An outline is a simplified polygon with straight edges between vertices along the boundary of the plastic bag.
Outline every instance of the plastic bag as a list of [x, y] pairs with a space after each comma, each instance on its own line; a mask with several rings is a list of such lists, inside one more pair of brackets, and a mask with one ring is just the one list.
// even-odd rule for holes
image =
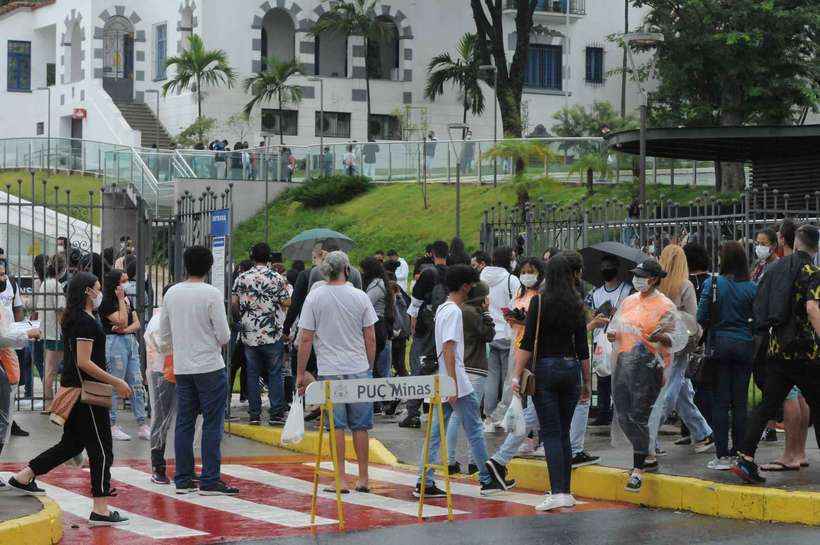
[[526, 424], [521, 398], [517, 395], [513, 395], [512, 399], [502, 422], [502, 426], [505, 431], [515, 437], [522, 437], [527, 433]]
[[607, 338], [605, 330], [601, 327], [596, 334], [593, 340], [594, 350], [592, 356], [592, 363], [593, 371], [597, 376], [602, 378], [610, 376], [612, 372], [612, 362], [613, 348], [612, 344]]
[[280, 443], [284, 445], [301, 443], [305, 433], [303, 400], [302, 396], [296, 395], [293, 400], [288, 417], [285, 423], [281, 437]]

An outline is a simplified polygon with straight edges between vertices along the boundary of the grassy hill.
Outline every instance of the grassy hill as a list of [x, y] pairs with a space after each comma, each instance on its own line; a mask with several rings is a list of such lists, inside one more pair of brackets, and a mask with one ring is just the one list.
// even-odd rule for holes
[[[350, 256], [355, 263], [378, 249], [386, 250], [394, 249], [409, 259], [422, 253], [426, 244], [436, 239], [450, 240], [455, 235], [455, 189], [452, 185], [430, 184], [430, 207], [425, 211], [420, 186], [413, 183], [377, 185], [367, 193], [343, 204], [316, 209], [305, 209], [301, 204], [280, 199], [270, 205], [270, 242], [273, 248], [280, 248], [289, 239], [303, 230], [318, 227], [328, 228], [342, 232], [357, 242]], [[479, 230], [484, 210], [498, 203], [513, 205], [517, 201], [515, 187], [511, 184], [502, 184], [497, 187], [468, 185], [462, 186], [462, 237], [470, 250], [479, 246]], [[547, 202], [562, 205], [579, 201], [586, 193], [586, 188], [541, 180], [529, 192], [532, 199], [542, 198]], [[238, 226], [235, 232], [234, 241], [235, 256], [244, 258], [253, 244], [265, 238], [264, 212]], [[687, 203], [703, 193], [703, 188], [692, 189], [687, 186], [652, 186], [648, 188], [648, 198], [662, 197], [681, 203]], [[634, 190], [632, 183], [597, 187], [590, 203], [599, 205], [609, 198], [629, 202]]]
[[[93, 192], [93, 201], [95, 205], [99, 205], [101, 200], [100, 191], [102, 180], [94, 176], [86, 175], [58, 173], [50, 174], [44, 171], [35, 170], [34, 196], [32, 196], [31, 174], [26, 170], [9, 170], [0, 172], [0, 190], [42, 206], [45, 201], [47, 207], [54, 209], [54, 202], [58, 203], [58, 212], [66, 213], [67, 198], [66, 191], [70, 191], [72, 207], [70, 215], [87, 222], [86, 208], [89, 201], [89, 192]], [[94, 212], [94, 225], [100, 225], [100, 212], [97, 208]], [[55, 196], [55, 188], [59, 188]], [[47, 185], [42, 184], [46, 179]], [[17, 182], [22, 179], [22, 184]]]

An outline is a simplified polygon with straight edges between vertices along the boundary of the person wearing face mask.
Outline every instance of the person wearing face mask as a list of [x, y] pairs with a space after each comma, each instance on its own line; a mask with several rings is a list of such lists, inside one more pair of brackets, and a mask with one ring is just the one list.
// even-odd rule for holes
[[626, 487], [627, 492], [637, 492], [641, 489], [646, 459], [650, 450], [649, 416], [663, 386], [664, 369], [670, 366], [674, 354], [685, 347], [689, 339], [688, 332], [677, 314], [675, 304], [657, 289], [661, 279], [667, 276], [657, 260], [649, 258], [633, 269], [633, 285], [638, 292], [626, 298], [610, 322], [607, 334], [608, 340], [613, 343], [613, 355], [612, 394], [615, 407], [615, 420], [633, 447], [633, 469]]
[[[623, 300], [634, 292], [632, 285], [619, 277], [619, 260], [613, 256], [605, 256], [601, 259], [600, 270], [604, 284], [590, 292], [585, 300], [588, 310], [593, 314], [593, 319], [589, 322], [588, 327], [593, 336], [593, 355], [597, 350], [596, 338], [605, 333], [606, 327]], [[611, 375], [603, 377], [598, 375], [597, 381], [598, 401], [598, 416], [591, 426], [607, 426], [611, 424], [612, 418], [611, 395]]]
[[754, 247], [756, 260], [750, 280], [758, 284], [765, 272], [767, 267], [778, 259], [776, 251], [778, 242], [777, 235], [772, 229], [766, 228], [758, 232], [755, 239], [755, 245]]
[[[60, 442], [33, 459], [10, 479], [9, 486], [28, 495], [41, 496], [46, 492], [37, 485], [35, 477], [44, 475], [71, 459], [81, 455], [85, 451], [88, 456], [93, 504], [89, 521], [90, 526], [124, 525], [128, 519], [108, 509], [108, 498], [112, 496], [110, 468], [113, 460], [112, 442], [108, 409], [86, 403], [78, 399], [71, 408], [65, 421]], [[65, 348], [61, 386], [65, 388], [81, 388], [83, 382], [101, 382], [113, 386], [120, 397], [129, 398], [131, 393], [128, 383], [106, 372], [105, 333], [93, 314], [103, 300], [100, 283], [94, 275], [86, 272], [80, 272], [73, 277], [68, 287], [66, 297], [66, 307], [61, 319], [62, 334]]]

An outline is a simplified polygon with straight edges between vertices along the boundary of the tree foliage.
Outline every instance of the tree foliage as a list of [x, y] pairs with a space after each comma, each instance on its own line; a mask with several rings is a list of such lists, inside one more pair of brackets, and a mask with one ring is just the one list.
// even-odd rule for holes
[[454, 59], [448, 51], [443, 52], [433, 57], [428, 65], [428, 77], [425, 88], [425, 96], [432, 101], [445, 92], [445, 87], [448, 83], [459, 88], [462, 96], [463, 110], [463, 117], [462, 122], [466, 124], [467, 112], [480, 116], [485, 108], [484, 94], [480, 84], [482, 79], [479, 67], [482, 63], [476, 52], [476, 35], [472, 33], [467, 33], [460, 39], [456, 49], [458, 57]]
[[[276, 100], [280, 113], [286, 104], [297, 104], [301, 101], [302, 95], [301, 86], [288, 84], [290, 78], [300, 73], [300, 64], [294, 60], [285, 62], [280, 60], [274, 56], [267, 58], [265, 70], [245, 79], [243, 86], [245, 92], [251, 95], [251, 99], [243, 109], [243, 114], [249, 118], [253, 110], [259, 105]], [[284, 143], [284, 124], [280, 118], [279, 128], [280, 145]]]

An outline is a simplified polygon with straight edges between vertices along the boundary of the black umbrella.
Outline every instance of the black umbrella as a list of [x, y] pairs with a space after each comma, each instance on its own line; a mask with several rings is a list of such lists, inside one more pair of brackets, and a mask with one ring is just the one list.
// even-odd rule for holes
[[601, 259], [605, 256], [612, 256], [617, 258], [619, 262], [619, 278], [627, 279], [632, 275], [628, 272], [649, 257], [638, 249], [618, 242], [601, 242], [580, 250], [584, 262], [583, 279], [597, 287], [601, 286], [604, 282], [600, 270]]

